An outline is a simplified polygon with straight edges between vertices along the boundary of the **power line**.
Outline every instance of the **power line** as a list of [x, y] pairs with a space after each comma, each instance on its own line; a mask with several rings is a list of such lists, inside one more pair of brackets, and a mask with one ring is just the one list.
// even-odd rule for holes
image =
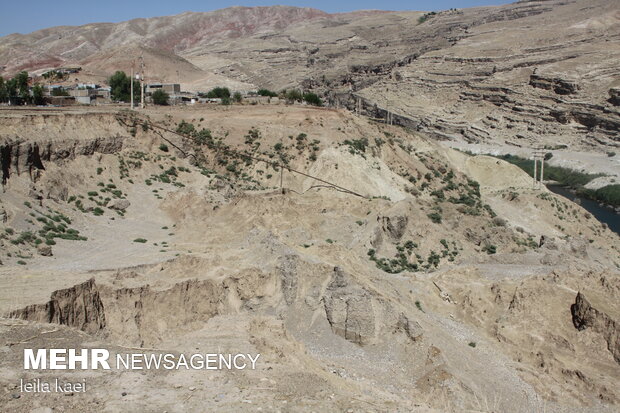
[[[336, 184], [320, 178], [292, 168], [279, 162], [276, 162], [260, 158], [232, 149], [218, 148], [218, 152], [220, 152], [232, 156], [244, 158], [253, 160], [257, 162], [261, 162], [280, 168], [281, 172], [281, 185], [282, 183], [282, 173], [283, 169], [287, 169], [289, 172], [298, 174], [312, 179], [327, 185], [342, 192], [357, 196], [365, 199], [369, 199], [369, 197], [356, 192]], [[133, 116], [129, 116], [120, 112], [117, 116], [128, 119], [133, 122], [138, 122], [148, 126], [149, 128], [156, 129], [177, 135], [183, 138], [196, 142], [195, 138], [189, 135], [183, 134], [160, 125], [149, 120], [144, 120]], [[161, 137], [173, 146], [178, 149], [186, 156], [193, 156], [195, 160], [196, 158], [195, 154], [188, 154], [169, 140], [165, 138], [160, 134]]]

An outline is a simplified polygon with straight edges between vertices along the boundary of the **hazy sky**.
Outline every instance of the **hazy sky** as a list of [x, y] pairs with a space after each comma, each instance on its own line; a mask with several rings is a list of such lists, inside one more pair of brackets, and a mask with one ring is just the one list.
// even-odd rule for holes
[[252, 1], [236, 0], [153, 0], [149, 1], [119, 0], [43, 0], [3, 1], [0, 8], [0, 36], [15, 33], [27, 33], [47, 27], [62, 25], [78, 25], [96, 22], [118, 22], [140, 17], [150, 17], [177, 14], [187, 11], [209, 11], [237, 5], [244, 6], [265, 6], [279, 4], [316, 8], [329, 12], [341, 12], [364, 9], [403, 10], [439, 10], [489, 5], [507, 4], [513, 1], [499, 0], [302, 0], [256, 0]]

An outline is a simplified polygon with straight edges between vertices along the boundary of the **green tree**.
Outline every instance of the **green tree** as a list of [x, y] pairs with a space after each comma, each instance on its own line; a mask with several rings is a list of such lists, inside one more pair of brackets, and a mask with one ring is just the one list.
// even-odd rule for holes
[[8, 99], [8, 94], [7, 90], [6, 83], [3, 77], [0, 76], [0, 102], [6, 102]]
[[134, 100], [138, 101], [140, 96], [140, 87], [139, 83], [135, 79], [131, 79], [122, 71], [118, 71], [108, 79], [108, 83], [111, 88], [111, 93], [112, 99], [125, 102], [129, 102], [131, 99], [131, 83], [133, 80], [134, 86]]
[[12, 104], [16, 104], [17, 102], [16, 101], [18, 97], [17, 94], [17, 82], [15, 78], [10, 78], [6, 83], [6, 87], [7, 101], [11, 103]]
[[157, 105], [168, 105], [169, 95], [163, 90], [159, 89], [152, 94], [153, 103]]
[[239, 103], [241, 103], [243, 98], [240, 92], [235, 92], [233, 96], [233, 98], [234, 102]]
[[15, 76], [15, 82], [19, 98], [26, 102], [28, 102], [31, 100], [28, 83], [28, 74], [26, 71], [22, 71]]
[[216, 87], [207, 93], [207, 98], [218, 98], [222, 99], [231, 97], [231, 93], [229, 89], [225, 87]]
[[33, 103], [36, 105], [44, 105], [45, 103], [45, 99], [43, 95], [43, 87], [39, 84], [37, 84], [32, 87]]

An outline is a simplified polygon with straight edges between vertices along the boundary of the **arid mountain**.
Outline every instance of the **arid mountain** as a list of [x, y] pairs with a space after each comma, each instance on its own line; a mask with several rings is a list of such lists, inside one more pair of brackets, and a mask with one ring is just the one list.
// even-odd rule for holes
[[[291, 25], [319, 18], [336, 18], [320, 10], [282, 6], [271, 7], [235, 7], [206, 13], [188, 12], [179, 15], [144, 19], [136, 19], [116, 24], [110, 23], [95, 23], [76, 27], [70, 26], [55, 27], [34, 32], [26, 35], [14, 34], [0, 38], [1, 61], [5, 62], [3, 73], [10, 73], [22, 69], [33, 70], [61, 64], [77, 64], [98, 53], [126, 46], [141, 46], [179, 54], [188, 48], [203, 47], [231, 38], [244, 38], [262, 33], [272, 33], [280, 31]], [[353, 13], [352, 16], [359, 16], [367, 13]]]
[[451, 10], [425, 16], [423, 12], [361, 12], [331, 15], [317, 10], [288, 7], [231, 8], [208, 13], [186, 13], [175, 16], [133, 20], [117, 24], [100, 23], [77, 27], [56, 27], [24, 35], [11, 35], [0, 39], [0, 61], [4, 62], [4, 75], [20, 69], [39, 70], [65, 64], [81, 64], [86, 69], [77, 79], [102, 80], [115, 70], [131, 70], [131, 61], [145, 54], [147, 76], [152, 80], [180, 82], [186, 90], [204, 90], [219, 84], [239, 90], [297, 87], [318, 92], [332, 105], [361, 110], [363, 114], [385, 119], [388, 109], [396, 123], [477, 151], [525, 152], [533, 146], [570, 147], [553, 160], [608, 173], [611, 168], [596, 158], [586, 160], [570, 151], [594, 151], [602, 158], [619, 146], [620, 117], [618, 109], [620, 78], [616, 65], [620, 58], [620, 12], [614, 0], [550, 0], [546, 1], [521, 1], [507, 6]]

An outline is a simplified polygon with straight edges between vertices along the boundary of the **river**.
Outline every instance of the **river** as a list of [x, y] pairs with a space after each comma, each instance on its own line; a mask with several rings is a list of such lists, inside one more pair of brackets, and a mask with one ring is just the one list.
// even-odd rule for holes
[[596, 202], [589, 199], [580, 197], [578, 196], [567, 188], [556, 185], [547, 185], [547, 189], [572, 201], [578, 200], [577, 202], [585, 209], [593, 215], [599, 221], [608, 225], [611, 230], [620, 236], [620, 215], [612, 208], [601, 205]]

